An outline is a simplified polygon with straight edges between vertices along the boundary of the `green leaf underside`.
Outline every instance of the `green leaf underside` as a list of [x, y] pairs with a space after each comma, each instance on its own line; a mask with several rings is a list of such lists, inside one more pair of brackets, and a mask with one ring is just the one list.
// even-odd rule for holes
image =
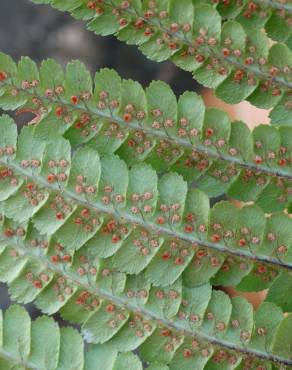
[[[291, 141], [292, 127], [273, 128], [263, 124], [251, 132], [243, 122], [231, 122], [224, 112], [213, 108], [205, 110], [202, 100], [196, 93], [185, 92], [177, 101], [172, 91], [165, 83], [157, 81], [150, 84], [145, 93], [139, 83], [129, 80], [121, 80], [114, 70], [104, 69], [95, 75], [95, 88], [92, 96], [92, 84], [89, 74], [79, 61], [68, 64], [65, 78], [59, 67], [51, 60], [43, 61], [39, 74], [41, 78], [39, 86], [33, 93], [30, 88], [23, 90], [21, 82], [16, 85], [25, 101], [19, 103], [26, 109], [36, 111], [38, 124], [34, 130], [23, 130], [19, 139], [19, 159], [25, 157], [31, 164], [26, 168], [35, 174], [41, 169], [33, 164], [37, 158], [42, 156], [58, 161], [58, 157], [68, 158], [69, 152], [68, 142], [75, 148], [86, 144], [103, 156], [117, 153], [130, 167], [137, 163], [146, 162], [159, 172], [170, 170], [181, 174], [188, 183], [194, 183], [211, 197], [215, 197], [225, 193], [234, 198], [243, 201], [253, 201], [268, 213], [284, 210], [291, 201], [291, 179], [292, 175], [290, 167], [292, 146]], [[0, 200], [6, 199], [16, 190], [4, 175], [0, 187]], [[12, 80], [20, 80], [21, 67], [0, 84], [8, 93], [12, 88]], [[77, 83], [70, 75], [83, 76], [85, 82], [73, 91], [72, 84]], [[25, 213], [34, 213], [37, 209], [24, 209], [19, 215], [19, 222], [25, 217]], [[56, 145], [44, 150], [44, 140], [53, 140]], [[42, 170], [42, 175], [56, 174], [57, 168]], [[68, 140], [55, 142], [56, 132], [62, 135]], [[68, 177], [68, 167], [58, 171]], [[7, 59], [6, 54], [0, 54], [0, 62]], [[117, 186], [120, 175], [116, 172], [117, 178], [112, 185]], [[0, 95], [0, 107], [7, 109], [3, 104]], [[72, 98], [77, 99], [77, 104], [72, 104]], [[94, 163], [88, 158], [88, 162], [94, 167]], [[50, 225], [53, 232], [57, 226]], [[115, 166], [120, 167], [117, 159]], [[35, 94], [39, 100], [35, 102]], [[17, 186], [21, 186], [20, 179]]]
[[[1, 160], [4, 167], [11, 170], [10, 181], [17, 175], [25, 181], [20, 188], [3, 202], [3, 214], [7, 218], [2, 227], [4, 234], [10, 236], [11, 231], [18, 225], [23, 228], [22, 224], [31, 221], [31, 225], [42, 235], [48, 235], [52, 238], [50, 253], [53, 259], [55, 245], [59, 244], [61, 249], [71, 254], [80, 249], [90, 256], [101, 258], [110, 258], [113, 267], [126, 274], [138, 274], [145, 269], [147, 280], [157, 286], [166, 286], [173, 283], [183, 274], [186, 283], [193, 286], [203, 283], [213, 277], [213, 283], [226, 285], [242, 283], [242, 290], [250, 289], [241, 280], [256, 284], [265, 283], [265, 287], [270, 285], [275, 277], [281, 272], [280, 266], [291, 269], [291, 220], [284, 214], [276, 213], [268, 217], [256, 206], [246, 206], [240, 210], [228, 202], [222, 202], [210, 209], [207, 196], [199, 190], [191, 190], [187, 192], [187, 186], [183, 178], [175, 173], [166, 174], [158, 180], [156, 172], [147, 164], [137, 164], [129, 171], [123, 161], [114, 156], [108, 156], [101, 159], [96, 151], [90, 148], [78, 149], [71, 158], [65, 155], [48, 160], [46, 146], [42, 157], [38, 157], [40, 175], [36, 176], [25, 167], [16, 150], [15, 159]], [[124, 179], [124, 183], [110, 176], [111, 171], [115, 171], [116, 165]], [[189, 243], [196, 243], [211, 250], [205, 252], [198, 246]], [[236, 276], [235, 266], [240, 266], [241, 274]], [[156, 230], [157, 235], [150, 236], [150, 229]], [[14, 122], [10, 119], [11, 133], [14, 129]], [[222, 251], [230, 253], [230, 257], [223, 256]], [[251, 259], [246, 263], [242, 262], [243, 257]], [[7, 123], [7, 117], [3, 115], [2, 120]], [[15, 223], [10, 226], [10, 219]], [[257, 263], [251, 262], [256, 257]], [[71, 152], [69, 147], [65, 153]], [[271, 240], [271, 233], [275, 240]], [[59, 180], [60, 175], [65, 176]]]
[[[31, 0], [71, 13], [75, 18], [87, 20], [89, 29], [104, 36], [114, 34], [122, 41], [137, 45], [148, 58], [158, 61], [172, 59], [177, 66], [192, 72], [197, 81], [215, 90], [216, 95], [232, 105], [246, 99], [260, 108], [272, 108], [270, 115], [273, 126], [260, 125], [251, 132], [243, 122], [231, 122], [226, 113], [217, 109], [205, 109], [202, 99], [195, 93], [187, 92], [177, 99], [167, 84], [159, 81], [152, 82], [145, 90], [135, 81], [121, 79], [114, 70], [104, 69], [95, 75], [94, 81], [84, 65], [78, 61], [68, 64], [65, 71], [53, 60], [44, 61], [40, 70], [30, 58], [23, 56], [17, 66], [8, 55], [0, 53], [0, 109], [32, 113], [36, 116], [19, 133], [13, 120], [6, 115], [0, 116], [0, 281], [8, 284], [11, 300], [24, 304], [32, 302], [45, 314], [60, 313], [63, 319], [81, 326], [80, 334], [71, 327], [61, 328], [49, 317], [41, 317], [33, 322], [21, 306], [11, 306], [0, 318], [0, 369], [31, 370], [142, 370], [144, 365], [150, 370], [230, 369], [281, 370], [292, 369], [291, 312], [292, 229], [290, 213], [292, 172], [291, 67], [291, 5], [285, 2], [267, 1], [218, 2], [195, 0], [163, 0], [159, 2], [108, 0], [96, 3], [82, 0]], [[221, 286], [232, 286], [243, 292], [269, 290], [265, 301], [255, 312], [246, 298], [231, 297], [221, 291]], [[221, 201], [210, 207], [209, 199], [223, 194], [240, 201], [253, 203], [239, 208], [229, 201]], [[268, 36], [276, 41], [271, 46]]]
[[[138, 1], [130, 2], [128, 8], [123, 8], [122, 0], [113, 2], [108, 0], [92, 9], [88, 9], [84, 3], [75, 4], [71, 1], [69, 7], [61, 7], [53, 0], [48, 3], [61, 10], [69, 11], [75, 18], [89, 21], [88, 29], [100, 35], [106, 35], [115, 34], [119, 39], [128, 43], [137, 45], [147, 58], [157, 61], [172, 59], [175, 64], [186, 70], [194, 72], [194, 77], [202, 84], [208, 87], [216, 88], [217, 95], [228, 103], [237, 103], [247, 98], [254, 104], [261, 107], [272, 107], [279, 103], [275, 111], [280, 107], [289, 113], [288, 105], [281, 105], [280, 99], [291, 87], [291, 66], [292, 54], [290, 49], [285, 45], [279, 43], [269, 47], [268, 37], [260, 29], [266, 26], [266, 30], [269, 36], [280, 42], [288, 40], [291, 36], [291, 26], [289, 25], [292, 9], [290, 4], [279, 4], [273, 8], [273, 3], [258, 1], [250, 6], [249, 1], [242, 1], [239, 5], [235, 0], [223, 5], [218, 1], [217, 10], [213, 2], [203, 2], [188, 0], [178, 2], [169, 0], [157, 3], [152, 7], [146, 2]], [[272, 83], [267, 82], [271, 77], [269, 73], [272, 67], [281, 67], [276, 75], [272, 75]], [[275, 124], [285, 124], [281, 118], [280, 122], [271, 112], [271, 116]], [[292, 119], [286, 118], [290, 125]], [[113, 9], [120, 10], [113, 14]], [[273, 59], [273, 55], [277, 55], [277, 59]], [[258, 98], [260, 90], [262, 98]]]
[[[148, 164], [137, 164], [129, 171], [116, 156], [100, 157], [94, 149], [84, 147], [69, 156], [64, 151], [51, 162], [47, 157], [48, 149], [44, 146], [36, 171], [21, 164], [15, 137], [15, 125], [12, 119], [2, 115], [1, 122], [12, 149], [1, 159], [1, 163], [23, 178], [23, 186], [1, 204], [2, 221], [1, 281], [8, 283], [13, 300], [26, 303], [32, 301], [45, 313], [51, 314], [60, 311], [64, 319], [81, 324], [84, 337], [91, 343], [111, 345], [117, 350], [128, 351], [140, 347], [142, 356], [147, 361], [168, 364], [174, 368], [190, 366], [186, 359], [193, 358], [202, 368], [216, 357], [217, 345], [241, 353], [236, 361], [245, 361], [242, 340], [249, 341], [253, 334], [253, 312], [245, 300], [230, 300], [225, 293], [213, 291], [208, 281], [212, 281], [227, 285], [234, 280], [247, 291], [250, 286], [273, 286], [274, 277], [282, 276], [279, 257], [273, 258], [275, 249], [283, 255], [283, 265], [289, 268], [291, 261], [290, 245], [292, 241], [290, 218], [280, 212], [268, 217], [255, 205], [238, 209], [229, 202], [219, 202], [210, 211], [207, 195], [196, 189], [189, 191], [182, 177], [174, 173], [168, 173], [159, 179], [153, 169]], [[57, 341], [52, 333], [52, 343], [37, 341], [39, 348], [29, 354], [31, 359], [42, 367], [58, 368]], [[49, 216], [60, 221], [60, 226], [51, 228], [38, 221], [38, 213], [42, 214], [45, 206]], [[117, 163], [126, 180], [119, 182], [109, 175], [107, 163]], [[25, 213], [19, 223], [17, 194], [32, 206], [30, 213]], [[119, 243], [104, 257], [105, 251], [103, 246], [100, 258], [98, 250], [99, 240], [106, 237], [112, 244]], [[235, 254], [248, 246], [251, 259], [248, 265]], [[272, 356], [263, 354], [267, 361], [281, 353], [285, 362], [286, 350], [280, 351], [278, 341], [270, 345], [276, 349]], [[286, 249], [271, 240], [271, 233], [277, 234], [278, 238], [289, 242]], [[31, 342], [40, 336], [41, 323], [35, 322]], [[235, 278], [232, 268], [237, 264], [242, 272], [242, 280]], [[220, 252], [222, 238], [231, 255], [227, 257]], [[200, 341], [199, 345], [189, 342], [188, 335], [196, 335]], [[258, 250], [264, 251], [258, 262], [251, 262]], [[54, 328], [51, 322], [45, 320], [48, 332]], [[144, 211], [147, 204], [153, 208], [150, 213]], [[153, 353], [153, 345], [164, 350]], [[32, 126], [24, 129], [26, 133], [36, 129]], [[279, 338], [287, 334], [279, 328]], [[161, 322], [167, 329], [161, 329], [157, 322]], [[238, 329], [234, 319], [242, 323]], [[140, 215], [133, 206], [141, 208]], [[190, 244], [192, 240], [202, 245]], [[118, 361], [122, 365], [127, 358]], [[43, 193], [49, 195], [44, 201]], [[188, 336], [183, 341], [183, 332]], [[59, 218], [59, 212], [65, 215]], [[29, 349], [22, 349], [27, 354]]]
[[90, 345], [85, 351], [82, 337], [77, 330], [70, 327], [59, 328], [58, 324], [53, 319], [46, 316], [39, 317], [35, 321], [31, 321], [28, 312], [22, 307], [17, 305], [13, 305], [4, 313], [0, 312], [1, 322], [0, 331], [2, 335], [0, 347], [0, 363], [1, 369], [10, 370], [14, 369], [23, 370], [27, 369], [38, 370], [82, 370], [99, 369], [97, 366], [102, 365], [101, 369], [112, 370], [121, 370], [127, 368], [134, 370], [142, 369], [142, 364], [138, 357], [130, 352], [120, 353], [112, 347], [108, 346]]
[[[59, 268], [47, 261], [47, 269], [43, 272], [42, 277], [50, 270], [59, 276], [55, 283], [59, 285], [59, 290], [51, 294], [50, 301], [55, 300], [62, 306], [61, 313], [64, 319], [70, 320], [70, 311], [75, 310], [73, 322], [82, 324], [82, 331], [86, 340], [95, 343], [93, 352], [99, 352], [98, 347], [103, 353], [110, 347], [112, 352], [133, 350], [140, 347], [142, 358], [149, 362], [158, 362], [178, 366], [182, 360], [202, 361], [210, 367], [215, 360], [216, 354], [223, 346], [229, 357], [235, 356], [237, 363], [245, 363], [245, 357], [236, 351], [260, 353], [265, 356], [266, 346], [277, 349], [273, 352], [276, 357], [281, 351], [283, 362], [288, 356], [279, 344], [285, 340], [289, 349], [289, 336], [280, 328], [285, 327], [284, 322], [289, 322], [290, 316], [283, 318], [282, 311], [272, 303], [264, 303], [255, 314], [255, 321], [252, 307], [245, 299], [238, 297], [231, 300], [224, 292], [212, 291], [210, 284], [196, 288], [181, 288], [181, 281], [170, 288], [155, 290], [149, 296], [148, 302], [145, 306], [133, 303], [129, 299], [135, 291], [131, 288], [124, 299], [120, 295], [115, 296], [105, 290], [91, 286], [76, 274], [69, 273], [61, 275]], [[19, 325], [13, 316], [10, 320], [16, 332], [9, 327], [3, 333], [4, 351], [3, 357], [13, 357], [15, 361], [19, 360], [19, 353], [21, 349], [22, 359], [32, 363], [43, 364], [47, 361], [43, 356], [46, 352], [49, 359], [55, 363], [47, 367], [43, 365], [44, 369], [56, 368], [58, 357], [56, 353], [60, 350], [63, 355], [64, 369], [70, 369], [67, 364], [71, 363], [65, 350], [62, 346], [62, 331], [61, 342], [52, 320], [39, 319], [36, 326], [29, 330], [30, 317], [22, 314]], [[166, 312], [157, 306], [155, 301], [162, 294], [170, 296], [165, 303]], [[31, 335], [33, 345], [34, 335], [38, 338], [33, 352], [25, 339]], [[272, 311], [278, 314], [275, 318], [270, 315], [270, 323], [265, 322], [264, 315]], [[70, 302], [65, 299], [59, 300], [63, 290], [73, 298]], [[175, 339], [176, 344], [170, 357], [168, 342]], [[71, 333], [66, 333], [68, 338], [75, 338], [80, 344], [80, 336], [73, 333], [73, 328]], [[68, 291], [72, 283], [80, 287], [78, 294], [73, 294], [74, 290]], [[45, 290], [40, 289], [36, 303], [45, 297]], [[24, 344], [19, 343], [15, 347], [15, 335], [19, 335]], [[189, 342], [188, 335], [193, 335], [199, 339]], [[49, 330], [52, 330], [49, 344], [46, 337]], [[65, 344], [72, 349], [72, 339]], [[158, 346], [162, 349], [157, 352], [152, 350]], [[242, 341], [251, 343], [242, 347]], [[204, 349], [208, 349], [209, 356], [206, 357]], [[82, 357], [78, 356], [81, 370]], [[18, 314], [19, 309], [9, 308]], [[108, 366], [112, 370], [113, 359]], [[8, 247], [13, 252], [16, 248]], [[45, 342], [41, 342], [44, 334]], [[74, 307], [79, 309], [79, 315]], [[171, 316], [169, 321], [167, 311]], [[171, 305], [174, 310], [170, 313]], [[187, 361], [185, 366], [190, 366]], [[263, 340], [267, 341], [264, 346]]]

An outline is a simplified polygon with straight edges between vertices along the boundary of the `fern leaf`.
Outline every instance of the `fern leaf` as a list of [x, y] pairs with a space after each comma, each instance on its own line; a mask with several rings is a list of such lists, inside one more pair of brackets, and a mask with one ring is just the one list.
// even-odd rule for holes
[[[93, 77], [80, 61], [72, 61], [64, 69], [52, 59], [44, 61], [40, 68], [29, 57], [22, 57], [17, 66], [8, 55], [0, 53], [0, 108], [20, 115], [29, 111], [35, 117], [19, 132], [13, 119], [6, 115], [0, 116], [0, 281], [7, 284], [11, 299], [21, 304], [33, 303], [46, 315], [60, 314], [63, 319], [80, 328], [80, 333], [71, 327], [60, 328], [52, 318], [43, 316], [32, 322], [24, 307], [13, 305], [3, 314], [0, 310], [0, 369], [63, 370], [142, 370], [145, 365], [148, 370], [276, 370], [292, 369], [292, 301], [289, 293], [292, 287], [292, 230], [291, 207], [292, 187], [291, 156], [292, 148], [291, 93], [292, 43], [290, 2], [283, 0], [204, 1], [200, 0], [31, 0], [39, 4], [47, 4], [88, 22], [88, 28], [99, 35], [115, 35], [122, 41], [136, 45], [149, 58], [156, 61], [171, 59], [178, 67], [191, 72], [198, 82], [215, 90], [217, 96], [232, 104], [247, 100], [260, 108], [271, 108], [272, 126], [260, 125], [251, 132], [243, 121], [231, 123], [227, 114], [219, 109], [206, 109], [201, 98], [193, 92], [186, 92], [178, 99], [168, 85], [156, 80], [145, 89], [138, 82], [122, 79], [114, 70], [102, 69]], [[243, 292], [268, 290], [265, 300], [256, 311], [245, 298], [228, 296], [221, 287], [232, 286]], [[240, 208], [231, 201], [219, 201], [210, 207], [210, 198], [224, 195], [248, 203]]]
[[[43, 267], [39, 275], [34, 271], [23, 270], [10, 284], [10, 291], [21, 281], [37, 290], [35, 303], [42, 310], [51, 314], [60, 310], [63, 318], [82, 325], [82, 332], [85, 339], [94, 344], [85, 358], [87, 370], [87, 360], [93, 366], [93, 355], [96, 361], [106, 355], [106, 363], [109, 369], [116, 369], [113, 365], [115, 358], [117, 351], [124, 352], [138, 349], [141, 356], [147, 363], [160, 363], [174, 369], [189, 369], [192, 365], [203, 369], [215, 366], [243, 366], [249, 364], [253, 366], [269, 366], [274, 362], [291, 366], [289, 347], [291, 343], [289, 332], [291, 315], [284, 317], [282, 311], [272, 303], [265, 303], [254, 313], [251, 304], [241, 297], [229, 298], [224, 292], [212, 291], [210, 284], [188, 289], [179, 282], [164, 288], [151, 288], [149, 295], [144, 293], [147, 303], [137, 303], [133, 297], [138, 294], [133, 289], [118, 294], [101, 287], [98, 282], [94, 282], [64, 268], [60, 268], [44, 255], [36, 254], [34, 249], [22, 243], [11, 242], [6, 248], [10, 257], [15, 263], [22, 259], [26, 259], [28, 270], [34, 263]], [[40, 319], [32, 333], [32, 342], [35, 349], [27, 345], [29, 334], [29, 319], [25, 313], [25, 319], [19, 317], [20, 323], [16, 325], [13, 317], [14, 331], [9, 327], [6, 337], [4, 329], [4, 351], [0, 351], [0, 357], [17, 362], [19, 358], [14, 352], [22, 350], [22, 360], [27, 359], [45, 369], [56, 368], [60, 346], [58, 332], [51, 319]], [[72, 356], [68, 358], [67, 345], [71, 354], [73, 343], [63, 338], [61, 333], [61, 354], [64, 369], [69, 369], [68, 362], [77, 363]], [[15, 330], [21, 341], [16, 344], [20, 347], [15, 350], [16, 341], [8, 338], [15, 338]], [[80, 351], [73, 351], [81, 362]], [[52, 331], [49, 343], [47, 337], [48, 331]], [[56, 274], [53, 279], [46, 279], [50, 274]], [[132, 360], [138, 368], [137, 359]], [[109, 349], [115, 354], [108, 355]], [[45, 365], [45, 361], [50, 361], [50, 365]], [[62, 351], [62, 339], [65, 347]], [[119, 355], [126, 358], [131, 355]], [[33, 337], [39, 338], [35, 343]]]
[[[285, 2], [269, 0], [242, 1], [239, 3], [234, 0], [229, 1], [193, 0], [192, 3], [188, 1], [175, 2], [171, 2], [170, 14], [173, 18], [178, 12], [178, 16], [174, 19], [179, 23], [192, 23], [192, 13], [193, 9], [191, 5], [197, 6], [204, 4], [212, 5], [216, 8], [223, 20], [234, 19], [247, 29], [258, 29], [265, 28], [269, 37], [277, 41], [285, 41], [291, 36], [291, 30], [289, 26], [289, 22], [292, 11], [292, 5]], [[79, 2], [74, 4], [73, 0], [69, 5], [60, 5], [59, 2], [48, 0], [30, 0], [38, 4], [49, 4], [58, 9], [64, 11], [70, 11], [75, 18], [90, 19], [93, 17], [93, 11], [98, 6], [88, 2]], [[142, 10], [141, 4], [137, 1], [132, 5], [137, 12]], [[120, 31], [121, 37], [129, 35], [127, 27], [124, 32]], [[183, 10], [188, 14], [188, 18], [181, 16]], [[121, 4], [112, 3], [113, 7]]]
[[[65, 266], [75, 260], [71, 268], [83, 275], [88, 269], [88, 261], [103, 261], [101, 270], [110, 269], [119, 272], [116, 278], [110, 281], [99, 275], [102, 284], [110, 284], [112, 291], [123, 291], [127, 275], [145, 274], [145, 278], [151, 285], [164, 287], [177, 282], [182, 275], [186, 286], [193, 287], [211, 281], [215, 285], [236, 285], [242, 290], [260, 290], [272, 286], [275, 279], [287, 270], [291, 270], [291, 249], [292, 237], [291, 218], [283, 213], [276, 213], [268, 217], [256, 205], [248, 205], [239, 210], [232, 203], [225, 201], [218, 203], [210, 209], [207, 195], [196, 189], [188, 190], [187, 185], [179, 175], [170, 172], [158, 179], [155, 171], [147, 164], [138, 164], [128, 170], [124, 162], [115, 156], [100, 157], [96, 151], [88, 147], [78, 148], [71, 157], [69, 144], [61, 137], [55, 140], [54, 154], [49, 159], [48, 154], [52, 147], [50, 141], [43, 148], [43, 155], [33, 160], [38, 164], [36, 168], [18, 155], [18, 144], [23, 154], [23, 147], [20, 139], [16, 144], [15, 123], [7, 115], [0, 118], [0, 127], [3, 132], [1, 146], [2, 179], [11, 186], [10, 194], [4, 193], [1, 205], [3, 238], [7, 241], [25, 239], [28, 245], [41, 236], [46, 238], [45, 247], [52, 262]], [[5, 260], [11, 268], [9, 275], [13, 279], [19, 267], [26, 273], [22, 263], [13, 265], [4, 251], [2, 273], [6, 272]], [[34, 298], [35, 289], [27, 291], [23, 286], [16, 285], [12, 292], [13, 297], [24, 294], [23, 300]], [[23, 129], [26, 135], [29, 129], [34, 132], [36, 128], [32, 126]], [[93, 265], [93, 277], [98, 273], [97, 266]], [[40, 274], [39, 266], [29, 266]], [[116, 175], [111, 176], [111, 171], [116, 171]]]
[[[34, 112], [38, 123], [32, 138], [22, 133], [20, 141], [24, 151], [29, 151], [28, 144], [33, 138], [35, 153], [26, 153], [27, 160], [33, 155], [38, 156], [37, 150], [42, 150], [42, 139], [54, 140], [57, 132], [69, 140], [74, 149], [86, 144], [103, 155], [117, 153], [130, 165], [145, 161], [152, 165], [159, 173], [168, 169], [179, 173], [190, 183], [194, 183], [212, 197], [226, 193], [236, 199], [243, 201], [254, 201], [267, 212], [280, 211], [288, 207], [291, 200], [291, 181], [292, 175], [289, 166], [291, 159], [291, 127], [282, 127], [278, 128], [261, 125], [251, 132], [243, 122], [231, 123], [225, 112], [215, 109], [205, 109], [200, 97], [194, 93], [186, 92], [177, 101], [172, 91], [164, 82], [154, 82], [144, 91], [138, 83], [130, 80], [123, 80], [112, 70], [104, 69], [96, 74], [94, 93], [89, 73], [81, 63], [75, 62], [68, 65], [65, 77], [61, 67], [51, 60], [43, 62], [39, 73], [35, 72], [32, 61], [26, 60], [26, 65], [31, 64], [30, 70], [34, 70], [34, 77], [41, 80], [29, 80], [29, 74], [25, 75], [14, 66], [11, 73], [6, 67], [7, 78], [0, 83], [3, 88], [3, 93], [0, 97], [0, 106], [4, 109], [15, 109], [21, 107], [18, 111], [28, 110]], [[4, 68], [11, 59], [7, 56], [1, 53], [0, 69]], [[81, 87], [77, 81], [70, 81], [74, 77], [83, 82]], [[26, 82], [30, 85], [24, 89]], [[33, 81], [37, 88], [32, 86]]]
[[[107, 346], [101, 346], [91, 345], [85, 352], [83, 340], [78, 331], [70, 327], [61, 328], [55, 323], [53, 319], [45, 316], [40, 317], [32, 322], [26, 310], [22, 306], [12, 305], [3, 315], [1, 310], [1, 328], [0, 363], [1, 368], [7, 370], [11, 369], [54, 370], [89, 370], [93, 369], [120, 370], [126, 368], [134, 370], [142, 370], [142, 364], [138, 357], [131, 353], [119, 353], [115, 350]], [[101, 368], [99, 364], [103, 364]]]
[[[130, 44], [137, 44], [142, 52], [149, 58], [156, 61], [172, 59], [176, 65], [193, 73], [196, 80], [205, 86], [214, 88], [219, 97], [229, 103], [234, 104], [246, 99], [257, 106], [267, 108], [277, 106], [271, 114], [272, 120], [277, 124], [292, 124], [288, 114], [291, 101], [289, 94], [291, 87], [291, 64], [292, 56], [290, 48], [283, 44], [275, 44], [269, 49], [268, 39], [260, 30], [268, 19], [267, 26], [270, 35], [274, 35], [276, 39], [284, 40], [289, 38], [291, 31], [289, 24], [291, 13], [291, 6], [284, 4], [279, 16], [276, 11], [269, 11], [270, 3], [242, 1], [242, 13], [237, 16], [237, 20], [230, 20], [222, 24], [222, 18], [214, 7], [205, 2], [182, 1], [146, 2], [137, 1], [129, 2], [105, 0], [101, 4], [81, 1], [68, 1], [64, 4], [57, 1], [49, 1], [51, 5], [62, 11], [70, 11], [74, 17], [88, 21], [88, 29], [103, 36], [112, 34], [116, 34], [119, 39]], [[232, 1], [230, 7], [240, 10], [236, 1]], [[279, 109], [283, 110], [281, 117], [276, 113]], [[223, 9], [224, 15], [224, 7], [220, 3], [219, 11]], [[253, 25], [258, 27], [255, 34]], [[281, 30], [284, 34], [277, 33], [277, 29]], [[276, 7], [281, 5], [272, 3]], [[258, 10], [251, 10], [254, 6]], [[269, 8], [264, 10], [260, 7]]]

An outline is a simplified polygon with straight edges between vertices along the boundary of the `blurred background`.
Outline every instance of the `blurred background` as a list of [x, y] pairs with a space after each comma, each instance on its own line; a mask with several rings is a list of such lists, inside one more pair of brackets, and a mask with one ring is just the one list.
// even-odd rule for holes
[[[38, 63], [47, 58], [53, 58], [64, 65], [74, 59], [80, 59], [92, 73], [103, 67], [114, 68], [124, 78], [131, 78], [138, 81], [145, 87], [153, 80], [162, 80], [168, 83], [178, 96], [186, 90], [196, 91], [203, 96], [207, 105], [221, 107], [228, 111], [232, 119], [242, 119], [252, 127], [259, 123], [269, 123], [267, 112], [251, 107], [249, 103], [245, 102], [232, 107], [227, 105], [216, 99], [210, 90], [204, 89], [193, 80], [191, 74], [176, 67], [170, 62], [157, 63], [147, 60], [138, 50], [136, 46], [129, 46], [120, 42], [114, 37], [99, 37], [86, 30], [85, 23], [74, 19], [68, 14], [62, 13], [47, 6], [38, 6], [27, 0], [0, 0], [0, 51], [7, 53], [17, 60], [22, 56], [29, 56]], [[6, 286], [0, 283], [0, 308], [4, 309], [10, 304]], [[30, 304], [29, 308], [33, 316], [38, 314], [37, 310]]]

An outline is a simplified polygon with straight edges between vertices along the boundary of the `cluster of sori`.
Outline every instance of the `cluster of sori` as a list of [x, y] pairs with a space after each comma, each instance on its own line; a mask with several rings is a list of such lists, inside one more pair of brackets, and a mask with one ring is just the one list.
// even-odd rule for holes
[[[1, 321], [0, 369], [77, 370], [159, 370], [259, 370], [292, 369], [292, 298], [292, 222], [291, 218], [292, 192], [292, 76], [291, 28], [292, 6], [290, 0], [216, 0], [130, 0], [32, 0], [69, 12], [76, 18], [87, 20], [89, 29], [100, 35], [115, 34], [120, 40], [137, 45], [146, 56], [157, 61], [172, 59], [176, 65], [193, 73], [195, 79], [214, 90], [225, 102], [236, 103], [246, 99], [260, 108], [271, 108], [271, 125], [259, 125], [252, 131], [241, 121], [232, 122], [224, 111], [205, 107], [202, 98], [194, 92], [186, 92], [178, 98], [166, 83], [154, 80], [145, 90], [138, 82], [122, 79], [114, 70], [102, 69], [93, 77], [79, 60], [69, 63], [65, 70], [53, 60], [44, 60], [39, 68], [29, 57], [23, 57], [17, 65], [8, 55], [0, 53], [0, 109], [19, 115], [29, 111], [34, 117], [19, 131], [13, 119], [4, 113], [0, 118], [0, 280], [8, 285], [11, 299], [19, 303], [33, 302], [46, 315], [59, 313], [64, 320], [79, 326], [80, 332], [69, 327], [60, 329], [53, 319], [44, 316], [32, 322], [28, 314], [21, 306], [13, 305], [5, 312]], [[268, 291], [265, 300], [256, 310], [246, 298], [228, 295], [228, 286], [243, 292]], [[218, 196], [224, 196], [225, 200], [215, 202]]]

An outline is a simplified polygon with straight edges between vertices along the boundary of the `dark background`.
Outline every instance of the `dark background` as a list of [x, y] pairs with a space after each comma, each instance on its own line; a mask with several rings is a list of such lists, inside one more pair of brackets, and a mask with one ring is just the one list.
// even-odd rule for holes
[[[92, 73], [103, 67], [115, 68], [123, 78], [131, 78], [140, 82], [143, 86], [147, 86], [151, 81], [160, 79], [170, 84], [177, 96], [187, 90], [198, 90], [198, 86], [192, 78], [190, 73], [185, 72], [176, 67], [170, 62], [158, 63], [147, 60], [138, 50], [136, 46], [129, 46], [120, 42], [114, 37], [99, 37], [86, 30], [85, 22], [75, 20], [68, 14], [62, 13], [47, 6], [34, 4], [27, 0], [0, 0], [0, 51], [8, 54], [17, 60], [22, 56], [29, 56], [38, 63], [47, 58], [53, 58], [64, 65], [74, 59], [78, 59], [85, 63]], [[0, 284], [0, 309], [5, 309], [10, 303], [7, 293], [7, 288], [6, 284]], [[33, 305], [28, 305], [32, 315], [38, 315], [38, 312]]]

